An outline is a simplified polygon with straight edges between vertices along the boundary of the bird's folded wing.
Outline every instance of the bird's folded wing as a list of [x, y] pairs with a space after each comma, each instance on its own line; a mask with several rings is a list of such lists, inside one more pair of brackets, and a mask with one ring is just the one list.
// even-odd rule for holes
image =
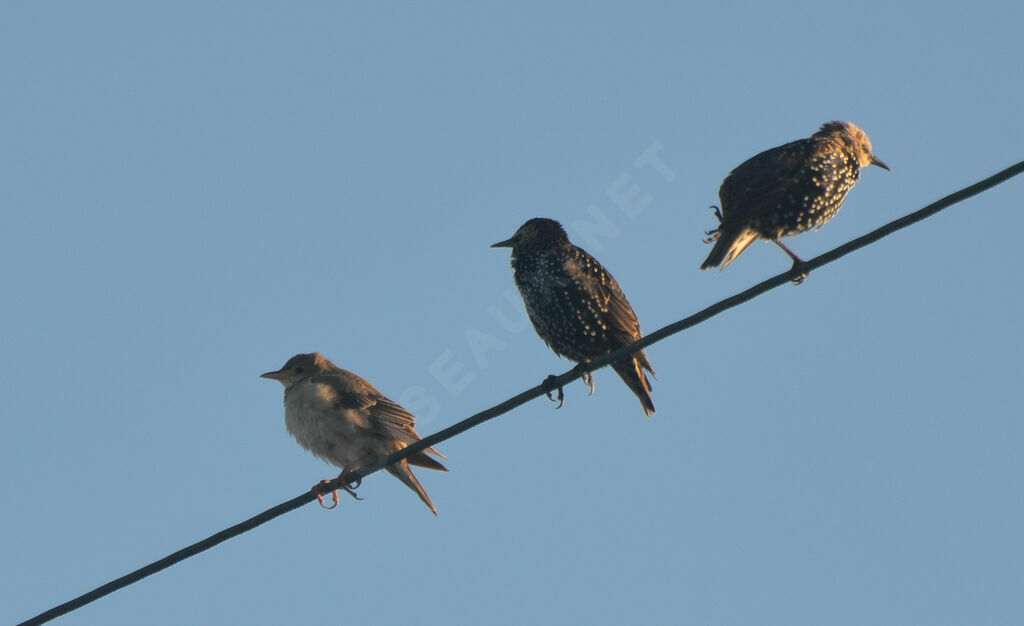
[[618, 348], [637, 341], [642, 335], [638, 319], [627, 298], [615, 279], [591, 256], [584, 250], [577, 248], [576, 258], [578, 271], [588, 274], [594, 280], [573, 281], [571, 288], [584, 289], [589, 292], [576, 297], [576, 301], [591, 301], [600, 303], [603, 309], [598, 313], [600, 320], [608, 329], [609, 335]]
[[723, 182], [719, 193], [722, 204], [724, 222], [734, 223], [750, 215], [756, 215], [775, 208], [781, 201], [794, 180], [799, 178], [811, 152], [816, 151], [817, 143], [810, 140], [799, 140], [760, 153], [749, 159], [733, 170]]

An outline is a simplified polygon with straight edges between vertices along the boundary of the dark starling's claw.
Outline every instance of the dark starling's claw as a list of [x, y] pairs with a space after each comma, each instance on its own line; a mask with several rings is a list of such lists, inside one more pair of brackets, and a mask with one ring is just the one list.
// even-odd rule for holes
[[[542, 382], [542, 386], [548, 399], [553, 402], [558, 402], [556, 409], [560, 409], [564, 403], [564, 396], [563, 387], [556, 385], [556, 381], [557, 377], [554, 375], [550, 375]], [[557, 391], [557, 398], [552, 396], [552, 391]]]
[[[709, 208], [713, 209], [716, 217], [721, 224], [723, 221], [723, 216], [720, 207], [712, 204]], [[712, 231], [705, 234], [710, 235]]]
[[798, 285], [802, 284], [809, 274], [809, 272], [803, 269], [804, 265], [804, 261], [794, 262], [789, 272], [790, 280], [793, 285]]
[[576, 376], [579, 376], [588, 387], [589, 391], [588, 395], [593, 395], [595, 390], [595, 386], [592, 374], [587, 368], [586, 362], [581, 362], [574, 367], [573, 372]]
[[588, 395], [593, 395], [595, 391], [595, 385], [593, 377], [591, 372], [585, 371], [581, 376], [582, 381], [588, 386], [589, 390]]

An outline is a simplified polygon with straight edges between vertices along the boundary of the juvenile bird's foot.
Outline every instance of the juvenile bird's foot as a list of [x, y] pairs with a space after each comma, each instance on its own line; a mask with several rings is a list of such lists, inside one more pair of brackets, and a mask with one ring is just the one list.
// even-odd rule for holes
[[[339, 489], [328, 491], [324, 487], [333, 481], [325, 479], [313, 487], [312, 490], [316, 495], [321, 506], [326, 509], [334, 509], [339, 503], [338, 493]], [[345, 467], [336, 480], [343, 481], [340, 490], [344, 491], [357, 500], [363, 500], [356, 493], [355, 489], [358, 489], [361, 484], [361, 477], [350, 478], [351, 472], [352, 471]], [[332, 497], [332, 503], [329, 505], [325, 504], [324, 494], [330, 493]]]
[[[556, 409], [561, 408], [564, 403], [564, 395], [563, 388], [555, 383], [557, 377], [554, 375], [549, 375], [541, 384], [542, 389], [545, 391], [545, 394], [550, 401], [559, 403]], [[557, 398], [552, 396], [552, 392], [557, 391]]]
[[[316, 496], [321, 507], [325, 509], [334, 509], [338, 504], [338, 490], [324, 491], [325, 487], [332, 481], [325, 479], [313, 486], [311, 490]], [[332, 503], [329, 505], [325, 504], [325, 499], [324, 495], [329, 492], [332, 497]]]

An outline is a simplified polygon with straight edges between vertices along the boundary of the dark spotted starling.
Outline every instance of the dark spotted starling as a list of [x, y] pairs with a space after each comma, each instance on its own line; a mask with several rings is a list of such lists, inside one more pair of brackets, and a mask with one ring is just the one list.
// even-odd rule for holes
[[825, 124], [813, 136], [764, 151], [741, 164], [726, 177], [719, 190], [721, 208], [716, 213], [721, 225], [708, 233], [706, 243], [717, 242], [702, 266], [702, 270], [720, 265], [723, 270], [758, 237], [775, 242], [792, 258], [795, 283], [806, 275], [799, 271], [802, 260], [782, 243], [779, 239], [822, 227], [839, 211], [849, 192], [859, 179], [860, 169], [873, 164], [889, 171], [889, 167], [873, 154], [870, 140], [864, 131], [849, 122], [833, 121]]
[[[511, 238], [490, 247], [512, 247], [511, 264], [517, 286], [524, 300], [529, 317], [539, 335], [554, 352], [582, 364], [639, 340], [643, 336], [637, 317], [621, 288], [609, 272], [588, 253], [570, 242], [565, 231], [557, 221], [545, 218], [534, 218], [522, 225]], [[650, 395], [651, 385], [643, 370], [655, 374], [645, 351], [641, 350], [630, 357], [610, 364], [640, 400], [647, 416], [656, 412]], [[594, 386], [590, 373], [584, 370], [581, 375], [593, 394]]]

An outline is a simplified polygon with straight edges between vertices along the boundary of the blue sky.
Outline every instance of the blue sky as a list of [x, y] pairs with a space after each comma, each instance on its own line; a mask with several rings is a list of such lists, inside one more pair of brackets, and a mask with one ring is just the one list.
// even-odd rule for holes
[[[617, 277], [648, 332], [786, 269], [788, 259], [771, 244], [756, 243], [723, 273], [699, 272], [719, 184], [731, 168], [763, 149], [809, 135], [825, 120], [848, 119], [863, 127], [892, 171], [866, 170], [840, 214], [822, 230], [787, 242], [807, 259], [1024, 158], [1022, 4], [1008, 1], [957, 6], [918, 3], [682, 5], [582, 3], [544, 4], [174, 3], [7, 4], [0, 11], [0, 137], [0, 270], [4, 436], [1, 440], [0, 622], [22, 620], [302, 492], [335, 471], [299, 448], [284, 430], [280, 385], [257, 378], [298, 352], [318, 350], [418, 413], [420, 433], [431, 433], [567, 369], [523, 323], [506, 251], [488, 249], [534, 215], [556, 218]], [[441, 513], [437, 519], [397, 480], [377, 474], [337, 509], [304, 508], [79, 610], [66, 623], [475, 623], [909, 624], [1010, 623], [1024, 611], [1022, 333], [1021, 180], [1016, 179], [810, 275], [650, 348], [657, 414], [648, 421], [628, 389], [607, 369], [597, 373], [594, 397], [576, 382], [559, 412], [543, 398], [442, 445], [450, 473], [417, 472]]]

